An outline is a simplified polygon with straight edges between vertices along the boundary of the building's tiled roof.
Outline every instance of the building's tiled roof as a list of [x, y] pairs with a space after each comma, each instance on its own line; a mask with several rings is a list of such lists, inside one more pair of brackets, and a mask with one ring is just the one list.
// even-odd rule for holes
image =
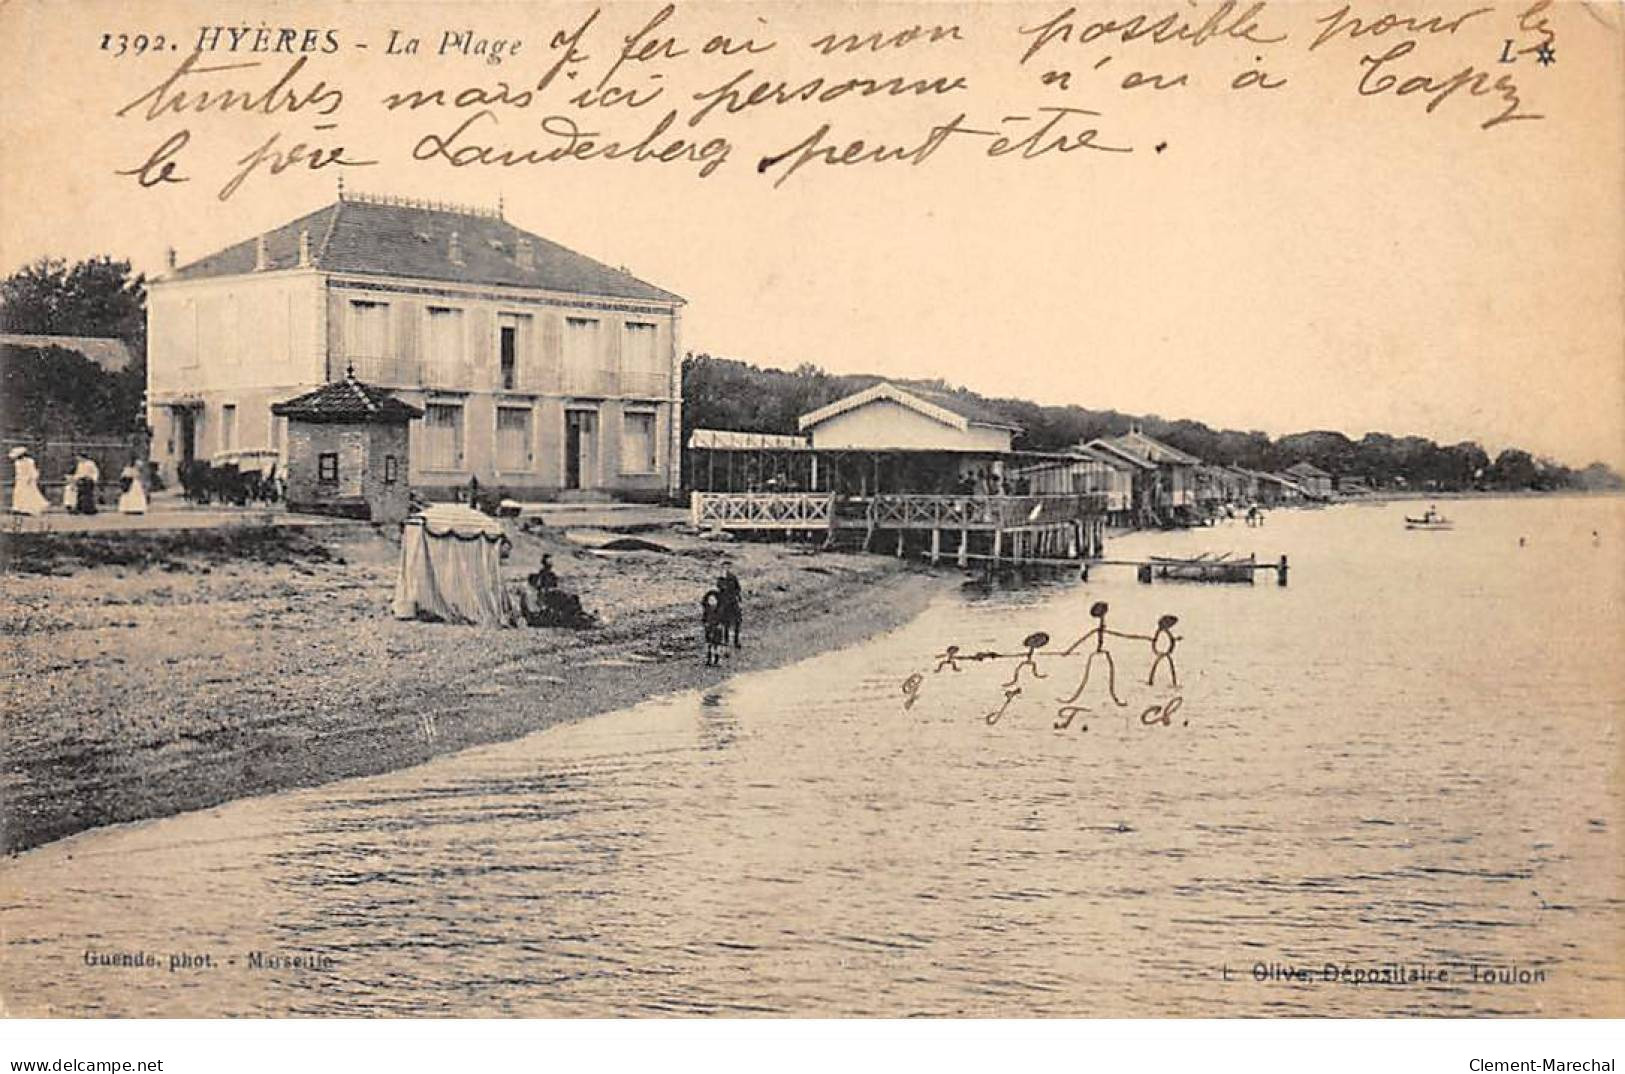
[[1197, 458], [1134, 429], [1123, 435], [1116, 438], [1113, 443], [1120, 448], [1140, 457], [1156, 463], [1167, 463], [1179, 465], [1195, 465], [1201, 461]]
[[910, 382], [877, 380], [867, 387], [800, 416], [799, 427], [804, 431], [835, 416], [879, 400], [889, 401], [912, 409], [942, 423], [963, 429], [972, 424], [991, 426], [1019, 433], [1021, 427], [997, 409], [980, 401], [932, 388], [924, 388]]
[[1143, 470], [1156, 470], [1156, 464], [1119, 446], [1115, 441], [1098, 438], [1083, 446], [1112, 460]]
[[305, 421], [325, 423], [352, 423], [403, 424], [423, 415], [423, 410], [396, 398], [383, 390], [357, 381], [352, 374], [299, 397], [272, 405], [272, 414]]
[[79, 353], [111, 373], [121, 370], [130, 364], [131, 356], [125, 342], [116, 338], [67, 336], [13, 333], [0, 333], [0, 345], [34, 348], [56, 347]]
[[1288, 474], [1318, 478], [1322, 477], [1329, 478], [1331, 474], [1309, 462], [1305, 460], [1299, 462], [1283, 471]]
[[[258, 270], [260, 238], [264, 238], [265, 271], [300, 267], [300, 234], [307, 234], [309, 265], [325, 272], [394, 276], [447, 282], [524, 287], [575, 294], [674, 303], [683, 302], [680, 297], [520, 228], [490, 213], [351, 196], [274, 229], [174, 270], [169, 278], [183, 280], [251, 274]], [[530, 242], [532, 268], [520, 265], [520, 240]], [[455, 232], [460, 259], [453, 261], [451, 237]]]
[[992, 405], [980, 399], [922, 386], [906, 381], [896, 382], [905, 390], [919, 398], [957, 414], [973, 423], [1010, 429], [1020, 431], [1020, 426], [1011, 417]]

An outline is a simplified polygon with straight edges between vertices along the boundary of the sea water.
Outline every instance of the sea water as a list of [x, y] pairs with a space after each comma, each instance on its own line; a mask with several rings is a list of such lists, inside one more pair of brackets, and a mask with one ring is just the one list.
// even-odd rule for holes
[[[1139, 584], [1130, 568], [986, 583], [946, 571], [943, 595], [916, 621], [864, 644], [396, 772], [73, 837], [0, 864], [4, 1011], [11, 1015], [957, 1015], [980, 1016], [1625, 1014], [1625, 861], [1621, 750], [1625, 500], [1532, 498], [1444, 502], [1453, 532], [1406, 531], [1401, 518], [1424, 505], [1352, 505], [1112, 541], [1112, 558], [1225, 552], [1290, 558], [1290, 585]], [[1175, 615], [1173, 657], [1149, 684], [1157, 621]], [[1094, 603], [1105, 602], [1105, 656], [1096, 656]]]

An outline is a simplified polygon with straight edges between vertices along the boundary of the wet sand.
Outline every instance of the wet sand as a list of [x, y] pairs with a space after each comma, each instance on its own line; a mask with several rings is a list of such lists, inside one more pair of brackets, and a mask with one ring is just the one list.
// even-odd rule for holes
[[[597, 555], [551, 531], [544, 535], [518, 533], [505, 572], [516, 583], [549, 551], [562, 580], [603, 622], [596, 630], [492, 629], [397, 621], [388, 612], [399, 545], [368, 527], [354, 525], [299, 537], [287, 555], [240, 559], [182, 551], [148, 565], [65, 565], [58, 574], [7, 573], [0, 603], [4, 675], [0, 682], [0, 800], [5, 803], [0, 849], [12, 853], [89, 828], [205, 808], [225, 801], [403, 768], [474, 745], [497, 742], [673, 691], [702, 687], [738, 671], [781, 665], [897, 626], [921, 609], [945, 581], [887, 557], [814, 553], [809, 546], [711, 542], [675, 532], [647, 534], [673, 551]], [[705, 667], [698, 626], [698, 599], [729, 560], [745, 587], [744, 646], [718, 668]]]

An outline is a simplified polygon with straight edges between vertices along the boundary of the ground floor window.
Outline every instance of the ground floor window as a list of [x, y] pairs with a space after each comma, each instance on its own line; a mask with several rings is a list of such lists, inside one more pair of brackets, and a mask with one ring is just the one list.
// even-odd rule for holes
[[426, 405], [423, 426], [424, 468], [428, 470], [456, 470], [462, 468], [464, 418], [462, 405], [458, 404], [430, 403]]
[[318, 455], [318, 481], [323, 484], [338, 484], [338, 454], [334, 452], [325, 452]]
[[626, 473], [652, 473], [657, 470], [656, 413], [634, 411], [623, 413], [622, 470]]
[[233, 404], [224, 404], [221, 409], [220, 449], [225, 452], [237, 448], [237, 407]]
[[498, 407], [496, 417], [496, 452], [498, 469], [505, 471], [527, 471], [533, 468], [532, 432], [532, 413], [529, 408], [511, 407]]

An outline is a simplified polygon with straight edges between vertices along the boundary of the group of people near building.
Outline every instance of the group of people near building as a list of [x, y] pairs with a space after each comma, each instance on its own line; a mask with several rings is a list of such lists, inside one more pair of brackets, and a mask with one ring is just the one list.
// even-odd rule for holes
[[957, 481], [954, 491], [957, 495], [968, 496], [981, 495], [985, 496], [1026, 495], [1030, 493], [1031, 481], [1025, 477], [1014, 477], [1007, 479], [997, 471], [990, 467], [982, 467], [975, 471], [962, 473]]
[[[40, 490], [39, 466], [26, 446], [16, 446], [8, 453], [14, 469], [11, 510], [15, 515], [42, 516], [49, 508], [49, 501]], [[93, 458], [81, 455], [76, 458], [75, 467], [64, 479], [62, 508], [74, 514], [91, 515], [98, 513], [98, 494], [101, 477], [99, 467]], [[144, 477], [139, 460], [133, 458], [121, 473], [121, 492], [118, 502], [118, 512], [135, 515], [145, 514], [148, 506]]]

